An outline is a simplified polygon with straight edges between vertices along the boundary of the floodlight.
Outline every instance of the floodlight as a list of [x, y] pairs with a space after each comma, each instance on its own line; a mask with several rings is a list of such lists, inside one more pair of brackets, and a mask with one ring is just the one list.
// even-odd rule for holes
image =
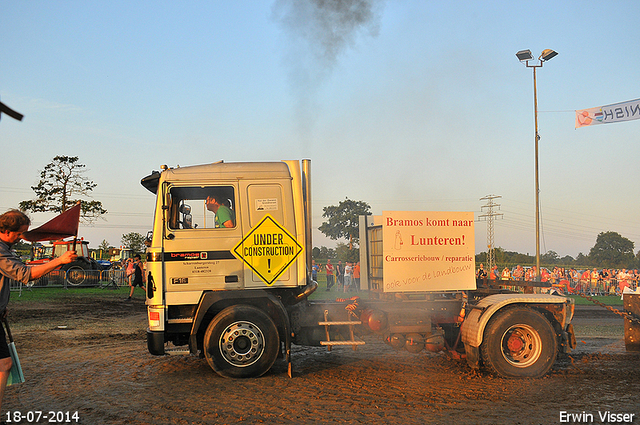
[[527, 61], [533, 59], [533, 58], [532, 54], [530, 50], [522, 50], [518, 52], [517, 51], [516, 55], [519, 61]]
[[538, 116], [536, 78], [536, 69], [542, 67], [545, 62], [555, 57], [558, 53], [550, 49], [547, 49], [542, 52], [537, 61], [530, 63], [533, 58], [530, 50], [522, 50], [516, 53], [517, 58], [528, 68], [533, 68], [534, 102], [535, 143], [535, 192], [536, 214], [536, 265], [537, 275], [535, 280], [540, 280], [540, 231], [539, 190], [538, 143], [540, 138], [538, 131]]
[[554, 57], [558, 55], [558, 53], [553, 50], [549, 49], [544, 49], [546, 50], [543, 50], [539, 58], [542, 61], [547, 61]]

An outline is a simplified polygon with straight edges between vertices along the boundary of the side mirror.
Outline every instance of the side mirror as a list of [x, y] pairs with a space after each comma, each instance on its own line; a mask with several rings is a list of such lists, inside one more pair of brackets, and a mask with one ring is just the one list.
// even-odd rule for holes
[[193, 222], [191, 213], [191, 209], [190, 205], [184, 204], [182, 204], [179, 209], [179, 212], [183, 215], [182, 222], [182, 228], [185, 229], [192, 229], [193, 227]]
[[192, 219], [192, 215], [188, 214], [185, 214], [183, 220], [183, 228], [188, 229], [192, 229], [193, 227]]

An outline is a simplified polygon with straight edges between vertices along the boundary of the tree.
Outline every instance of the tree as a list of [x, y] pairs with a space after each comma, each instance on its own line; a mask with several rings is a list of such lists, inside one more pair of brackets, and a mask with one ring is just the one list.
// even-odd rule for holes
[[352, 262], [354, 263], [359, 261], [359, 249], [353, 249], [347, 245], [343, 243], [338, 243], [335, 250], [336, 255], [337, 259], [343, 261], [348, 262]]
[[616, 268], [633, 267], [635, 258], [634, 255], [634, 243], [628, 239], [615, 232], [610, 231], [606, 232], [602, 232], [597, 236], [596, 243], [591, 249], [588, 256], [589, 261], [591, 265], [608, 268]]
[[577, 256], [575, 260], [575, 265], [578, 266], [583, 266], [587, 264], [588, 263], [588, 259], [581, 251]]
[[18, 242], [14, 244], [13, 244], [11, 248], [17, 252], [20, 257], [31, 257], [32, 251], [32, 244], [27, 242], [21, 241]]
[[544, 254], [541, 257], [541, 261], [545, 263], [546, 264], [557, 264], [560, 258], [556, 251], [549, 250]]
[[575, 261], [575, 260], [572, 256], [568, 255], [565, 256], [561, 258], [560, 257], [559, 263], [565, 265], [573, 265]]
[[142, 254], [145, 250], [145, 237], [138, 233], [134, 232], [130, 232], [130, 233], [122, 235], [121, 242], [125, 248], [130, 249], [136, 254]]
[[104, 251], [106, 251], [108, 250], [110, 246], [109, 242], [105, 239], [103, 239], [103, 240], [98, 247], [100, 249]]
[[312, 257], [315, 259], [323, 259], [323, 260], [336, 258], [334, 249], [325, 247], [326, 246], [321, 246], [323, 247], [314, 247], [312, 251]]
[[103, 240], [98, 247], [98, 249], [100, 253], [100, 259], [104, 259], [104, 258], [108, 251], [110, 245], [106, 239], [103, 239]]
[[323, 208], [323, 217], [329, 219], [318, 228], [322, 233], [334, 240], [341, 239], [349, 240], [350, 249], [354, 243], [358, 245], [359, 229], [359, 215], [371, 215], [369, 203], [361, 201], [353, 201], [346, 198], [336, 206], [328, 206]]
[[36, 185], [31, 187], [36, 195], [36, 199], [20, 202], [19, 207], [22, 211], [41, 212], [51, 212], [60, 213], [65, 211], [80, 201], [82, 210], [81, 215], [82, 220], [88, 223], [94, 222], [100, 216], [107, 213], [100, 201], [88, 201], [75, 198], [81, 196], [87, 197], [97, 185], [83, 176], [85, 165], [78, 163], [78, 157], [62, 156], [55, 156], [52, 162], [46, 165], [40, 172], [40, 180]]

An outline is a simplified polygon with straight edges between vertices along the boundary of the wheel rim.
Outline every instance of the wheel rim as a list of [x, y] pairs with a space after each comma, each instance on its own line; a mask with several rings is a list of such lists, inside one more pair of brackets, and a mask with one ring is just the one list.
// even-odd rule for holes
[[539, 333], [532, 327], [525, 324], [518, 324], [510, 327], [503, 335], [501, 340], [502, 354], [507, 362], [516, 367], [523, 368], [528, 367], [535, 363], [540, 357], [542, 350], [542, 343]]
[[259, 328], [251, 322], [243, 321], [239, 321], [231, 324], [225, 328], [221, 335], [219, 343], [220, 351], [227, 362], [236, 367], [246, 367], [252, 365], [260, 358], [264, 351], [264, 338], [263, 334]]
[[74, 285], [79, 285], [83, 283], [86, 277], [85, 272], [82, 268], [75, 266], [67, 269], [67, 280], [69, 284]]

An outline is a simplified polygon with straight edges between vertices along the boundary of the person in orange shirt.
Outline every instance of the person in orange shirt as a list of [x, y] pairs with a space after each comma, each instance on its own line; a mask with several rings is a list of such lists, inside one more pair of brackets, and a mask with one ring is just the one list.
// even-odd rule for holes
[[360, 264], [358, 261], [353, 268], [353, 274], [354, 284], [356, 292], [358, 292], [360, 288]]
[[598, 282], [600, 277], [598, 272], [596, 268], [595, 267], [591, 273], [590, 279], [591, 293], [595, 295], [599, 293], [598, 286]]
[[494, 265], [491, 270], [490, 275], [490, 279], [493, 280], [499, 280], [500, 278], [500, 273], [499, 273], [497, 265]]
[[550, 278], [550, 275], [548, 269], [541, 267], [540, 276], [540, 281], [543, 282], [548, 282]]
[[588, 293], [589, 292], [590, 278], [590, 272], [589, 270], [585, 270], [582, 274], [580, 278], [581, 291], [584, 293]]
[[624, 291], [624, 288], [629, 286], [629, 275], [626, 270], [627, 269], [623, 269], [617, 274], [619, 292], [621, 296]]

